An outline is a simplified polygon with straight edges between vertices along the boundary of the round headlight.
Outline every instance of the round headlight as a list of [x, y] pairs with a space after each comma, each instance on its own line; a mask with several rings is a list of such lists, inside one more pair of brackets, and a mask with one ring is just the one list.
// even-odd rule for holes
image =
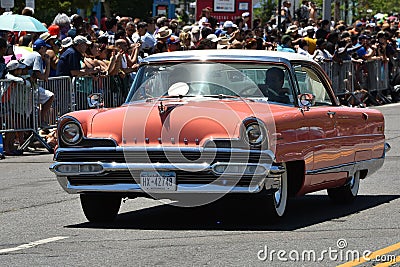
[[74, 145], [80, 142], [82, 138], [82, 133], [78, 124], [74, 122], [69, 122], [62, 126], [61, 133], [61, 137], [64, 142], [70, 145]]
[[247, 139], [251, 146], [252, 145], [257, 145], [261, 144], [264, 138], [264, 135], [260, 125], [256, 124], [249, 124], [246, 129], [246, 133]]

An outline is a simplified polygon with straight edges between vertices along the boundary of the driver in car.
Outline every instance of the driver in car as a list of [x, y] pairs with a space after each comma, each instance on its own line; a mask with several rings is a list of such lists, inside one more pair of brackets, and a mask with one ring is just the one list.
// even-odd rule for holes
[[288, 104], [291, 103], [289, 96], [290, 92], [288, 88], [283, 88], [284, 80], [284, 71], [280, 68], [276, 67], [272, 67], [266, 71], [265, 84], [258, 86], [265, 97], [268, 97], [269, 102], [270, 101]]

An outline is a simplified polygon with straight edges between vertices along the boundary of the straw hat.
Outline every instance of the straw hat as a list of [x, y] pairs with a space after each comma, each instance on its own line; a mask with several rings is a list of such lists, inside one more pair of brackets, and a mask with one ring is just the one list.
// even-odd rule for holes
[[172, 33], [172, 30], [167, 27], [168, 26], [165, 26], [161, 27], [155, 36], [156, 39], [162, 39], [170, 37]]
[[62, 42], [62, 47], [64, 48], [68, 48], [72, 46], [73, 45], [73, 41], [71, 37], [67, 37], [63, 39]]
[[42, 34], [38, 37], [41, 39], [42, 39], [47, 42], [48, 41], [51, 39], [57, 39], [57, 35], [52, 35], [48, 32], [46, 32]]

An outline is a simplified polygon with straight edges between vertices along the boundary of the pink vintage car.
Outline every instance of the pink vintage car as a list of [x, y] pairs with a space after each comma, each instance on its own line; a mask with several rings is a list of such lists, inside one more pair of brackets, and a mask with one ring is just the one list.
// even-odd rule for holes
[[157, 54], [146, 58], [139, 69], [126, 101], [120, 108], [105, 108], [101, 106], [101, 95], [92, 95], [90, 99], [95, 108], [69, 113], [61, 118], [58, 125], [58, 147], [55, 153], [55, 162], [50, 168], [56, 175], [61, 186], [69, 193], [79, 193], [83, 210], [88, 220], [94, 222], [112, 221], [117, 216], [123, 197], [134, 198], [139, 196], [174, 199], [180, 206], [194, 206], [208, 203], [229, 194], [234, 197], [261, 197], [270, 218], [279, 218], [284, 215], [288, 197], [326, 189], [333, 202], [350, 203], [357, 195], [360, 181], [382, 167], [386, 151], [391, 148], [385, 141], [383, 115], [377, 110], [340, 106], [328, 78], [319, 65], [298, 54], [261, 51], [235, 50], [207, 50]]

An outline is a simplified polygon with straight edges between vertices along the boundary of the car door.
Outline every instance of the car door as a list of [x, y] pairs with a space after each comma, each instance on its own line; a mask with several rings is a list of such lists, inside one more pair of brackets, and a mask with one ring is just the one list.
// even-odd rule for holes
[[[338, 120], [337, 116], [340, 109], [330, 88], [326, 77], [320, 69], [310, 63], [306, 62], [294, 66], [296, 76], [299, 87], [298, 95], [305, 94], [311, 94], [315, 97], [311, 107], [307, 108], [301, 108], [302, 113], [305, 126], [309, 128], [308, 139], [309, 147], [313, 154], [313, 162], [312, 169], [306, 170], [308, 174], [314, 174], [327, 173], [331, 169], [343, 163], [341, 157], [341, 149], [340, 138], [338, 130]], [[312, 184], [317, 184], [326, 182], [335, 179], [334, 176], [324, 175], [316, 176], [309, 182]]]

